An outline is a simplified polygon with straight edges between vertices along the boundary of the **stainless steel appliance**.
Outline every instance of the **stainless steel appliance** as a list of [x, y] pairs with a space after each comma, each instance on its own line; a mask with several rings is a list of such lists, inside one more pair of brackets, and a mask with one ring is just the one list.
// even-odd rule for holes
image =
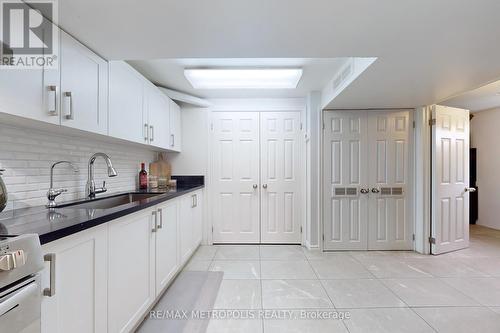
[[38, 236], [33, 234], [28, 234], [19, 236], [0, 236], [0, 332], [19, 333], [31, 333], [40, 332], [41, 328], [40, 318], [41, 314], [41, 299], [42, 295], [40, 277], [40, 272], [44, 266], [41, 247]]

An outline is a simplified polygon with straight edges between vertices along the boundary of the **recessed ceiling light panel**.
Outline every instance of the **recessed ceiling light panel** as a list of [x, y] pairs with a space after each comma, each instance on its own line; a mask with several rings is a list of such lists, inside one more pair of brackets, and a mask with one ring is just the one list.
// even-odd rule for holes
[[279, 69], [185, 69], [184, 74], [186, 78], [195, 89], [295, 89], [302, 75], [302, 69], [294, 69], [290, 68], [286, 69], [281, 68]]

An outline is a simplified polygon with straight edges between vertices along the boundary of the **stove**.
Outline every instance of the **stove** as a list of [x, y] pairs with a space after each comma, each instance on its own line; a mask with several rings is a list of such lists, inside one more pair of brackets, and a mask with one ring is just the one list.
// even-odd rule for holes
[[38, 235], [32, 234], [17, 236], [0, 236], [0, 332], [8, 332], [39, 333], [40, 329], [41, 299], [42, 296], [40, 278], [40, 273], [44, 266], [42, 251]]

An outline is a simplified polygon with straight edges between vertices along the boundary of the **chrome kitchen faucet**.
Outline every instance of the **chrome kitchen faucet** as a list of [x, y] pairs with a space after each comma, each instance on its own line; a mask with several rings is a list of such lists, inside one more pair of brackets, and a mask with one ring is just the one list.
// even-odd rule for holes
[[106, 192], [107, 190], [105, 186], [105, 180], [101, 188], [96, 188], [94, 180], [94, 162], [97, 157], [102, 157], [105, 161], [107, 165], [108, 177], [113, 177], [117, 176], [117, 173], [113, 166], [110, 158], [107, 154], [103, 153], [96, 153], [89, 158], [88, 167], [88, 178], [86, 186], [86, 196], [89, 198], [94, 198], [96, 194]]

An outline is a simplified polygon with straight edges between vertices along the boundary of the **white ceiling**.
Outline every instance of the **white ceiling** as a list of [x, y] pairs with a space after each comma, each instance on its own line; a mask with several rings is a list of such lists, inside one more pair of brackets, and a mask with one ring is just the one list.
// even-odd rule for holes
[[329, 107], [410, 107], [437, 102], [500, 78], [500, 44], [498, 40], [500, 29], [500, 0], [409, 0], [405, 1], [387, 0], [258, 0], [246, 1], [224, 0], [142, 0], [65, 0], [59, 2], [60, 24], [66, 30], [108, 59], [133, 59], [137, 60], [193, 58], [313, 58], [378, 57], [377, 61], [332, 102]]
[[[158, 85], [166, 87], [200, 97], [207, 98], [233, 98], [242, 97], [246, 98], [259, 97], [265, 98], [276, 97], [305, 97], [309, 91], [321, 90], [324, 86], [340, 69], [345, 62], [345, 58], [331, 59], [278, 59], [167, 59], [151, 60], [129, 61], [131, 65], [153, 82]], [[303, 68], [303, 74], [296, 89], [283, 89], [261, 90], [257, 89], [245, 90], [202, 90], [194, 89], [184, 77], [184, 68], [215, 68], [224, 66], [235, 67], [256, 67], [263, 68], [270, 67], [274, 68], [276, 67]]]
[[460, 108], [467, 109], [473, 112], [496, 108], [500, 108], [500, 80], [484, 86], [459, 95], [440, 103], [440, 104], [448, 106]]

